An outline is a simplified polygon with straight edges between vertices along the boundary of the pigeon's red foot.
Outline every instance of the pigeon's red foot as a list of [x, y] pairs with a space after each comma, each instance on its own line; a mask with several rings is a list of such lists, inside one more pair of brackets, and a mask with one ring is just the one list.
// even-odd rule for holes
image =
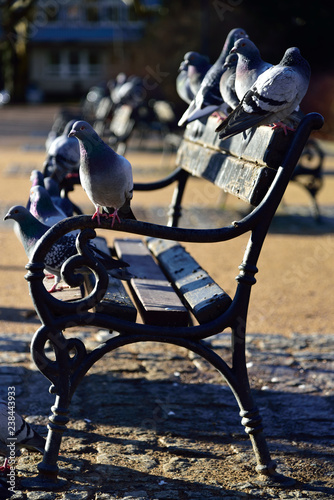
[[58, 287], [57, 288], [58, 283], [57, 282], [47, 291], [50, 293], [52, 293], [64, 290], [65, 289], [70, 287], [68, 286], [62, 285]]
[[77, 178], [79, 177], [79, 174], [77, 173], [67, 173], [65, 177], [66, 179]]
[[0, 472], [5, 472], [6, 474], [9, 470], [10, 472], [10, 466], [8, 464], [8, 460], [6, 457], [2, 466], [0, 466]]
[[111, 228], [113, 228], [115, 221], [116, 218], [119, 223], [121, 222], [121, 221], [118, 215], [117, 209], [115, 209], [113, 213], [114, 214], [109, 214], [108, 217], [110, 217], [114, 220], [112, 220]]
[[227, 117], [224, 113], [219, 111], [214, 111], [216, 112], [213, 112], [211, 116], [217, 118], [217, 120], [218, 124], [219, 124], [227, 118]]
[[279, 128], [283, 128], [285, 136], [286, 135], [288, 130], [292, 131], [295, 131], [295, 129], [288, 126], [282, 122], [277, 122], [272, 125], [269, 125], [273, 130]]
[[92, 220], [96, 219], [95, 218], [96, 216], [98, 223], [99, 227], [101, 225], [100, 216], [99, 208], [98, 207], [92, 217]]

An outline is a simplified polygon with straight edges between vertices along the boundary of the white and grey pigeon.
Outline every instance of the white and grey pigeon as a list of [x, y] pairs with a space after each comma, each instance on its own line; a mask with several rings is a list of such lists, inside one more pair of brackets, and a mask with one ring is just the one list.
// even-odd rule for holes
[[296, 110], [307, 91], [311, 72], [309, 64], [301, 55], [297, 47], [287, 49], [280, 63], [268, 69], [260, 75], [234, 111], [217, 127], [216, 131], [220, 132], [219, 139], [225, 139], [241, 132], [256, 125], [272, 124], [276, 127], [283, 127], [285, 134], [288, 127], [281, 122]]
[[[40, 239], [50, 228], [50, 227], [42, 223], [37, 219], [23, 206], [13, 206], [4, 217], [4, 220], [14, 220], [17, 224], [21, 241], [27, 256], [30, 260], [34, 252], [35, 247]], [[45, 257], [44, 263], [46, 271], [56, 276], [56, 282], [49, 291], [51, 293], [57, 290], [57, 284], [59, 283], [61, 275], [61, 268], [64, 262], [70, 257], [77, 254], [76, 243], [76, 238], [71, 234], [65, 234], [54, 244]], [[95, 258], [101, 262], [112, 276], [117, 278], [127, 280], [133, 276], [123, 268], [129, 266], [125, 261], [114, 259], [109, 255], [97, 248], [94, 242], [89, 242], [88, 247], [92, 252]]]
[[261, 74], [273, 65], [262, 60], [260, 52], [256, 45], [248, 38], [241, 38], [235, 42], [235, 43], [230, 52], [238, 54], [238, 60], [236, 69], [235, 84], [235, 90], [239, 101], [241, 101], [246, 92], [250, 89], [260, 74]]
[[218, 58], [211, 68], [207, 72], [203, 79], [199, 90], [179, 121], [177, 125], [181, 126], [195, 120], [209, 115], [218, 109], [223, 103], [219, 88], [220, 78], [224, 71], [223, 65], [227, 56], [234, 45], [235, 41], [240, 38], [248, 36], [244, 30], [240, 28], [236, 28], [230, 31], [226, 39], [222, 50]]
[[190, 51], [185, 54], [179, 68], [179, 73], [176, 80], [176, 89], [179, 96], [182, 100], [189, 104], [198, 92], [202, 81], [206, 73], [211, 67], [211, 65], [208, 57], [200, 54], [194, 51]]
[[50, 227], [60, 221], [67, 217], [65, 212], [55, 205], [46, 189], [42, 186], [33, 186], [30, 190], [30, 207], [29, 212], [41, 222], [46, 225]]
[[0, 469], [1, 471], [5, 471], [9, 468], [8, 463], [8, 459], [10, 455], [10, 448], [7, 446], [14, 443], [16, 449], [20, 449], [24, 448], [42, 453], [44, 453], [45, 443], [46, 443], [45, 439], [34, 430], [31, 427], [23, 418], [20, 414], [15, 411], [14, 414], [14, 420], [10, 422], [14, 425], [9, 426], [8, 416], [12, 414], [8, 407], [7, 401], [0, 399], [0, 455], [4, 456], [5, 460], [3, 465]]
[[226, 58], [224, 65], [224, 67], [226, 70], [221, 77], [220, 82], [220, 92], [223, 100], [232, 110], [236, 108], [239, 103], [239, 100], [236, 94], [235, 87], [236, 68], [238, 60], [237, 54], [230, 53]]
[[84, 121], [77, 121], [73, 126], [69, 135], [78, 139], [80, 146], [80, 154], [81, 154], [79, 175], [81, 184], [87, 195], [95, 207], [95, 212], [92, 218], [96, 217], [100, 225], [100, 207], [104, 212], [103, 216], [111, 217], [113, 226], [116, 219], [120, 222], [120, 217], [128, 219], [136, 219], [131, 209], [130, 204], [133, 194], [133, 187], [132, 168], [130, 162], [125, 158], [117, 153], [100, 138], [91, 125]]
[[53, 178], [60, 184], [67, 175], [78, 175], [78, 172], [80, 160], [80, 153], [79, 146], [76, 140], [68, 136], [69, 131], [70, 131], [75, 120], [71, 120], [66, 125], [62, 134], [55, 139], [51, 144], [48, 150], [47, 157], [44, 164], [44, 176]]

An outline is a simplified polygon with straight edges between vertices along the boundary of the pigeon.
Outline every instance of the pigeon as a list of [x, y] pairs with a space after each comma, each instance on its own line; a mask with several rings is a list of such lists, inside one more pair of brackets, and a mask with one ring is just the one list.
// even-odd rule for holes
[[211, 67], [208, 57], [193, 51], [186, 53], [183, 60], [180, 65], [179, 72], [176, 82], [176, 87], [178, 94], [181, 98], [183, 100], [189, 104], [198, 92], [202, 81], [206, 73]]
[[133, 187], [132, 168], [130, 162], [122, 156], [117, 154], [112, 148], [105, 143], [88, 123], [84, 121], [79, 121], [74, 124], [69, 136], [77, 138], [80, 144], [81, 158], [79, 171], [81, 184], [87, 195], [95, 207], [95, 212], [92, 218], [96, 217], [100, 226], [100, 206], [104, 212], [103, 216], [112, 217], [112, 228], [116, 219], [120, 222], [120, 216], [129, 219], [136, 219], [131, 209], [130, 204], [133, 194]]
[[218, 58], [212, 67], [207, 72], [203, 79], [200, 87], [196, 95], [179, 121], [177, 125], [181, 126], [195, 120], [209, 115], [218, 109], [223, 102], [219, 89], [219, 84], [221, 76], [225, 70], [223, 65], [227, 56], [234, 45], [235, 41], [240, 38], [248, 36], [244, 30], [239, 28], [237, 28], [230, 31], [227, 37], [222, 50]]
[[[46, 443], [45, 439], [34, 430], [31, 427], [22, 417], [22, 416], [15, 411], [15, 407], [10, 406], [5, 400], [0, 399], [0, 455], [5, 457], [4, 463], [0, 470], [3, 471], [10, 469], [11, 447], [13, 446], [14, 454], [17, 449], [25, 448], [29, 450], [37, 451], [44, 454], [45, 443]], [[9, 420], [9, 416], [13, 416], [14, 419]]]
[[30, 207], [29, 211], [40, 221], [44, 224], [50, 227], [66, 217], [66, 215], [60, 208], [55, 206], [49, 194], [43, 186], [33, 186], [30, 191]]
[[31, 183], [31, 187], [33, 187], [37, 185], [42, 186], [44, 186], [44, 176], [42, 172], [36, 169], [35, 169], [31, 171], [30, 179]]
[[216, 131], [220, 132], [219, 139], [225, 139], [241, 132], [256, 125], [269, 124], [275, 123], [275, 127], [283, 127], [285, 134], [288, 127], [281, 122], [296, 110], [307, 91], [311, 72], [309, 64], [302, 56], [298, 48], [293, 47], [286, 50], [284, 55], [280, 63], [268, 69], [258, 77], [256, 81], [245, 95], [240, 103], [230, 115], [217, 127]]
[[[42, 172], [36, 169], [35, 169], [31, 171], [30, 179], [31, 183], [31, 187], [33, 187], [37, 185], [39, 186], [43, 186], [44, 188], [44, 176]], [[29, 211], [30, 209], [30, 197], [29, 197], [26, 207]]]
[[257, 47], [249, 38], [239, 38], [235, 43], [231, 50], [231, 53], [238, 53], [238, 61], [236, 69], [235, 86], [235, 90], [239, 101], [241, 101], [246, 92], [249, 90], [256, 80], [258, 76], [273, 65], [262, 60], [259, 49]]
[[73, 214], [73, 206], [71, 200], [66, 196], [62, 197], [61, 194], [59, 184], [55, 180], [50, 177], [46, 177], [44, 180], [44, 186], [50, 196], [52, 201], [56, 207], [60, 208], [66, 215], [67, 217], [71, 217]]
[[235, 87], [236, 68], [238, 60], [237, 54], [231, 52], [226, 58], [224, 65], [225, 71], [222, 75], [220, 81], [220, 92], [223, 100], [233, 111], [239, 103], [239, 100], [236, 94]]
[[68, 136], [69, 133], [75, 120], [71, 120], [66, 125], [62, 134], [53, 141], [50, 146], [48, 152], [47, 157], [44, 163], [44, 176], [54, 178], [59, 183], [61, 183], [67, 175], [77, 175], [80, 161], [80, 152], [78, 142], [73, 138]]
[[[13, 206], [4, 217], [4, 221], [10, 219], [16, 221], [19, 230], [20, 238], [27, 256], [30, 260], [34, 252], [35, 247], [40, 238], [51, 228], [37, 220], [24, 206]], [[51, 293], [57, 290], [57, 286], [60, 280], [61, 275], [60, 271], [63, 264], [70, 256], [77, 255], [76, 242], [76, 238], [71, 234], [65, 234], [55, 243], [46, 255], [44, 261], [45, 269], [56, 277], [56, 282], [49, 291]], [[114, 259], [109, 255], [97, 248], [94, 242], [90, 242], [87, 246], [92, 252], [95, 258], [101, 262], [112, 276], [121, 279], [127, 280], [132, 277], [131, 273], [128, 273], [122, 268], [130, 266], [125, 261]]]

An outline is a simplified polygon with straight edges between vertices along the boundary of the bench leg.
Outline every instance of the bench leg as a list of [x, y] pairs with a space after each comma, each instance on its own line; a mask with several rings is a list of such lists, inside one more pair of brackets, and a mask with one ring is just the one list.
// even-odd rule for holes
[[[238, 403], [240, 410], [241, 422], [250, 438], [257, 463], [256, 470], [261, 476], [264, 483], [269, 483], [288, 487], [294, 484], [295, 480], [285, 476], [276, 472], [276, 462], [272, 460], [263, 431], [262, 419], [253, 399], [251, 392], [247, 370], [245, 353], [246, 321], [239, 318], [236, 326], [232, 330], [232, 341], [233, 363], [232, 371], [234, 376], [228, 381]], [[243, 316], [246, 317], [246, 311]]]
[[58, 490], [64, 488], [68, 482], [58, 478], [59, 469], [57, 463], [63, 434], [66, 429], [66, 425], [69, 421], [68, 414], [68, 407], [64, 407], [62, 404], [62, 398], [57, 395], [56, 397], [55, 404], [51, 409], [52, 413], [49, 418], [50, 422], [48, 425], [48, 433], [45, 450], [42, 462], [38, 463], [38, 468], [39, 472], [38, 476], [32, 477], [21, 481], [22, 485], [30, 489]]
[[168, 212], [168, 219], [167, 226], [177, 227], [179, 219], [181, 216], [181, 205], [182, 199], [186, 184], [189, 175], [186, 171], [182, 170], [179, 177], [177, 186], [176, 186], [173, 194], [173, 198]]

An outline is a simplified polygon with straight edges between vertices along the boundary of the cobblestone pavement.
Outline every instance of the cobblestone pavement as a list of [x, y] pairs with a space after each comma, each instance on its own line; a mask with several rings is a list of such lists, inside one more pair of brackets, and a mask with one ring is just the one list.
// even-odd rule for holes
[[[272, 455], [279, 465], [279, 471], [297, 479], [297, 485], [290, 489], [264, 487], [258, 483], [254, 470], [255, 462], [249, 441], [243, 430], [234, 397], [218, 373], [207, 362], [183, 349], [172, 346], [167, 347], [154, 342], [134, 344], [106, 356], [92, 368], [79, 387], [71, 404], [68, 431], [64, 437], [59, 462], [62, 477], [68, 481], [67, 489], [57, 492], [20, 490], [20, 479], [36, 474], [40, 455], [23, 451], [16, 464], [16, 492], [12, 499], [104, 499], [142, 500], [165, 499], [171, 500], [229, 498], [243, 499], [274, 498], [331, 499], [334, 494], [333, 446], [334, 442], [333, 399], [334, 339], [329, 335], [293, 335], [289, 338], [274, 334], [270, 336], [249, 334], [247, 352], [249, 374], [256, 401], [261, 411]], [[3, 390], [8, 386], [16, 386], [17, 408], [40, 433], [46, 434], [46, 422], [54, 397], [48, 393], [48, 382], [31, 363], [29, 351], [30, 335], [14, 335], [0, 338], [1, 354], [0, 378]], [[77, 332], [90, 350], [111, 336], [108, 331], [93, 330]], [[230, 354], [228, 333], [211, 338], [212, 347], [228, 362]], [[32, 329], [38, 324], [36, 318], [31, 317]]]

